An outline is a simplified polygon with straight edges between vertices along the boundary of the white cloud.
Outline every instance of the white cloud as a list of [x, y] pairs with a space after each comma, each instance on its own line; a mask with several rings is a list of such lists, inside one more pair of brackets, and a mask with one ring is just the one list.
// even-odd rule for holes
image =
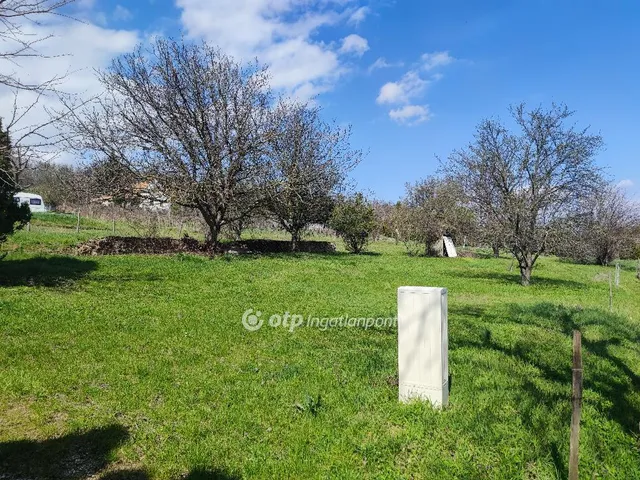
[[322, 46], [309, 43], [299, 38], [276, 44], [263, 52], [261, 60], [270, 65], [270, 71], [272, 76], [271, 83], [274, 88], [282, 88], [290, 92], [302, 88], [308, 91], [316, 90], [320, 86], [341, 73], [341, 68], [337, 56], [331, 52], [325, 51]]
[[352, 13], [349, 19], [349, 23], [353, 25], [357, 26], [364, 21], [370, 12], [370, 8], [365, 6], [359, 8]]
[[422, 70], [428, 71], [440, 67], [448, 65], [456, 60], [448, 54], [447, 50], [442, 52], [426, 53], [422, 55], [421, 59], [422, 63]]
[[634, 182], [632, 180], [628, 179], [623, 179], [625, 180], [621, 180], [617, 185], [618, 188], [627, 189], [625, 188], [630, 188], [634, 186]]
[[121, 5], [117, 5], [115, 8], [112, 16], [114, 20], [119, 21], [128, 21], [132, 19], [133, 18], [133, 14], [125, 7]]
[[104, 11], [102, 11], [96, 8], [96, 0], [77, 0], [72, 3], [72, 11], [71, 16], [76, 19], [90, 24], [98, 24], [104, 26], [108, 23], [107, 16]]
[[96, 25], [63, 19], [54, 23], [36, 25], [32, 24], [24, 24], [23, 31], [27, 34], [37, 37], [52, 36], [39, 44], [37, 51], [47, 58], [32, 57], [23, 59], [20, 63], [20, 68], [16, 70], [22, 80], [34, 84], [42, 83], [53, 76], [71, 72], [60, 89], [69, 93], [79, 93], [87, 90], [94, 91], [97, 84], [93, 69], [107, 66], [114, 56], [132, 50], [139, 39], [137, 32], [133, 31], [107, 29]]
[[349, 9], [345, 8], [346, 3], [353, 3], [353, 0], [176, 0], [181, 12], [181, 22], [190, 37], [203, 38], [243, 62], [257, 57], [260, 62], [270, 65], [274, 88], [283, 88], [290, 92], [318, 92], [328, 90], [345, 70], [336, 50], [337, 46], [317, 40], [316, 35], [318, 29], [337, 25], [348, 20]]
[[[58, 16], [52, 22], [39, 24], [25, 23], [22, 27], [25, 33], [38, 38], [52, 35], [38, 45], [38, 52], [50, 58], [35, 57], [22, 59], [19, 67], [6, 65], [1, 67], [15, 73], [22, 82], [39, 85], [55, 76], [67, 76], [57, 88], [62, 92], [88, 97], [100, 93], [101, 87], [95, 76], [94, 69], [106, 67], [115, 56], [132, 50], [139, 39], [137, 32], [133, 31], [108, 29], [89, 23], [83, 23]], [[19, 129], [31, 125], [44, 124], [50, 118], [44, 109], [60, 109], [56, 96], [50, 95], [40, 99], [38, 105], [27, 114], [15, 128]], [[9, 117], [13, 109], [14, 93], [8, 87], [0, 86], [0, 117]], [[32, 92], [19, 92], [17, 101], [18, 107], [22, 111], [36, 100], [36, 95]], [[42, 133], [52, 134], [55, 130], [53, 126]], [[70, 157], [60, 157], [63, 161], [69, 161]], [[18, 130], [13, 139], [20, 135]]]
[[400, 108], [391, 110], [389, 113], [390, 118], [400, 124], [407, 125], [416, 125], [430, 119], [430, 113], [427, 105], [407, 105]]
[[76, 6], [80, 9], [85, 9], [89, 10], [94, 8], [96, 1], [97, 0], [78, 0]]
[[374, 63], [369, 66], [368, 70], [369, 74], [376, 70], [381, 69], [400, 67], [404, 66], [403, 62], [390, 63], [383, 57], [379, 57]]
[[351, 34], [343, 39], [341, 48], [340, 49], [340, 53], [349, 54], [354, 54], [358, 56], [362, 56], [365, 52], [369, 50], [368, 41], [364, 38], [356, 34]]
[[378, 104], [400, 104], [407, 103], [412, 99], [421, 95], [428, 85], [428, 81], [424, 80], [414, 71], [409, 71], [397, 82], [389, 82], [382, 87], [376, 100]]
[[[399, 81], [385, 83], [380, 90], [376, 102], [381, 105], [398, 105], [402, 106], [389, 111], [390, 118], [400, 124], [409, 125], [415, 125], [427, 121], [431, 116], [428, 105], [414, 105], [414, 100], [423, 97], [425, 91], [430, 83], [438, 81], [443, 78], [441, 73], [429, 73], [429, 80], [422, 77], [438, 67], [446, 66], [456, 60], [447, 52], [426, 53], [421, 56], [419, 64], [414, 65], [412, 69], [405, 73]], [[369, 73], [379, 68], [387, 68], [391, 65], [383, 58], [379, 58], [374, 64], [369, 67]]]

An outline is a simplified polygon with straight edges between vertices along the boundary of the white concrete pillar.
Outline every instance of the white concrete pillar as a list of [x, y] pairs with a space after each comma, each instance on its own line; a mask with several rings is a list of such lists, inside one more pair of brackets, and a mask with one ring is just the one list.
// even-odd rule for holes
[[446, 406], [448, 402], [448, 331], [447, 308], [447, 289], [428, 287], [399, 287], [398, 292], [398, 351], [399, 373], [399, 400], [404, 403], [412, 399], [428, 400], [436, 407]]

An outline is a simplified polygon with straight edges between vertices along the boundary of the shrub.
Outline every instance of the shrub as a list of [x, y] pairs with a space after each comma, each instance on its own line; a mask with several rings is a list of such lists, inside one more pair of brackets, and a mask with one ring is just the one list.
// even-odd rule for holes
[[343, 199], [335, 206], [330, 219], [330, 225], [343, 240], [347, 250], [353, 253], [360, 253], [366, 246], [370, 236], [376, 226], [374, 210], [361, 193], [359, 193], [350, 198]]
[[20, 229], [29, 222], [31, 216], [29, 207], [23, 204], [19, 205], [14, 200], [14, 195], [19, 190], [11, 173], [12, 169], [11, 161], [12, 149], [11, 141], [8, 133], [5, 129], [4, 131], [0, 120], [0, 244], [6, 241], [7, 236], [11, 235], [16, 229]]

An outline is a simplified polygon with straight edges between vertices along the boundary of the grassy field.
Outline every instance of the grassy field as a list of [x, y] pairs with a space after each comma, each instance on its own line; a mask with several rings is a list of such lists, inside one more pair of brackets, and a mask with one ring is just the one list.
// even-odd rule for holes
[[[0, 265], [0, 478], [192, 479], [234, 478], [545, 479], [566, 478], [569, 438], [571, 374], [571, 330], [583, 331], [585, 391], [581, 437], [581, 478], [640, 479], [640, 285], [630, 264], [623, 269], [620, 288], [614, 289], [614, 310], [609, 313], [608, 275], [613, 269], [564, 263], [544, 257], [534, 273], [535, 285], [521, 288], [507, 258], [412, 259], [392, 243], [375, 243], [369, 256], [311, 254], [208, 258], [184, 255], [160, 257], [129, 256], [84, 258], [46, 252], [68, 252], [76, 241], [104, 230], [98, 224], [93, 232], [19, 232], [6, 247], [12, 252]], [[397, 340], [395, 328], [273, 328], [266, 325], [256, 332], [247, 331], [240, 320], [248, 308], [262, 311], [264, 317], [285, 312], [322, 317], [390, 317], [396, 314], [396, 288], [402, 285], [442, 286], [449, 288], [450, 368], [451, 377], [450, 406], [439, 412], [424, 404], [400, 405], [397, 400]]]

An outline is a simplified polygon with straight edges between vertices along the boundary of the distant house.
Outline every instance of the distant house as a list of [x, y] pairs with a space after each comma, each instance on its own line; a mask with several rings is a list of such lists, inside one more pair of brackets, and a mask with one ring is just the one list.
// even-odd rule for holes
[[42, 212], [47, 212], [42, 196], [36, 194], [24, 192], [19, 192], [14, 195], [14, 201], [19, 204], [26, 204], [29, 206], [31, 213]]
[[156, 182], [141, 182], [134, 185], [133, 193], [140, 200], [139, 204], [141, 208], [152, 211], [167, 211], [170, 209], [171, 205], [167, 196], [161, 191]]
[[[126, 204], [132, 205], [136, 205], [143, 209], [158, 212], [164, 212], [169, 211], [171, 204], [167, 196], [162, 193], [155, 182], [139, 182], [133, 186], [132, 192], [127, 196], [129, 200], [125, 201]], [[110, 195], [104, 195], [91, 199], [91, 203], [99, 204], [105, 206], [114, 206], [114, 197]]]
[[103, 195], [103, 196], [92, 198], [90, 202], [95, 204], [99, 204], [103, 206], [111, 206], [114, 204], [113, 199], [113, 197], [109, 195]]

